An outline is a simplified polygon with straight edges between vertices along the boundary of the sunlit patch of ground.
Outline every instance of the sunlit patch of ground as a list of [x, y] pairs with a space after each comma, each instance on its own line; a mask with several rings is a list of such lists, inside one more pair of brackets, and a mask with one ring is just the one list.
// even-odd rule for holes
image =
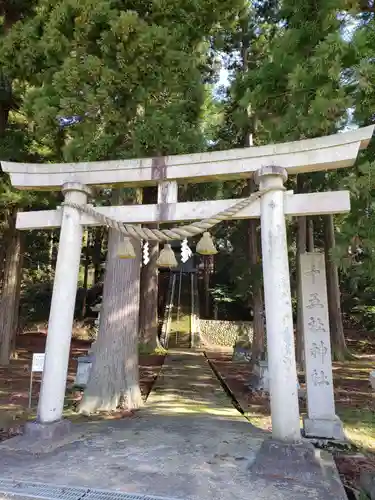
[[[38, 372], [33, 375], [32, 408], [28, 409], [31, 359], [33, 352], [44, 352], [46, 338], [45, 334], [34, 333], [20, 336], [18, 340], [17, 351], [17, 359], [11, 361], [8, 367], [0, 367], [0, 441], [21, 433], [23, 425], [27, 420], [36, 419], [36, 409], [40, 388], [41, 377]], [[88, 418], [77, 414], [76, 410], [82, 395], [81, 391], [71, 389], [74, 382], [77, 365], [76, 357], [87, 353], [90, 346], [90, 342], [74, 339], [71, 346], [68, 380], [68, 389], [66, 395], [64, 411], [64, 416], [76, 421], [88, 421]], [[165, 351], [148, 354], [140, 354], [140, 363], [139, 367], [141, 392], [145, 401], [164, 361]], [[90, 420], [96, 421], [129, 417], [134, 413], [126, 411], [118, 411], [110, 413], [91, 416]]]
[[[344, 483], [354, 489], [358, 488], [359, 475], [362, 470], [371, 470], [375, 472], [375, 394], [372, 390], [369, 381], [369, 372], [375, 368], [375, 335], [351, 332], [348, 344], [355, 355], [355, 360], [333, 363], [333, 369], [336, 410], [344, 425], [344, 430], [352, 449], [345, 451], [332, 449], [339, 471]], [[206, 354], [240, 405], [249, 421], [255, 426], [268, 431], [272, 431], [269, 400], [268, 395], [252, 393], [248, 386], [251, 374], [249, 363], [232, 363], [232, 353], [215, 352], [211, 351]], [[302, 428], [302, 417], [306, 412], [306, 401], [300, 398], [301, 424]], [[305, 388], [304, 377], [299, 376], [301, 387]]]

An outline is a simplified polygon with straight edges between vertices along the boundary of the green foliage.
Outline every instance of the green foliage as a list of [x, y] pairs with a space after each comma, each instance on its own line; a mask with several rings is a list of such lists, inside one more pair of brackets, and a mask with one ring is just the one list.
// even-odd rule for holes
[[[51, 281], [37, 282], [33, 283], [25, 281], [21, 294], [20, 307], [20, 316], [22, 324], [26, 325], [32, 323], [46, 321], [48, 318], [48, 313], [51, 301], [53, 285]], [[38, 275], [34, 278], [37, 279]]]
[[209, 37], [214, 35], [221, 23], [229, 23], [236, 13], [237, 5], [234, 0], [218, 1], [186, 0], [144, 2], [89, 0], [78, 2], [71, 0], [40, 1], [35, 16], [22, 23], [17, 24], [4, 42], [0, 56], [9, 75], [29, 81], [30, 85], [25, 95], [24, 109], [39, 139], [52, 149], [58, 130], [57, 117], [77, 115], [84, 118], [66, 132], [62, 152], [64, 159], [70, 161], [91, 160], [195, 151], [203, 146], [203, 138], [200, 130], [201, 110], [205, 96], [204, 81], [209, 75]]
[[[336, 253], [336, 257], [341, 266], [344, 283], [344, 301], [346, 301], [346, 310], [351, 319], [368, 328], [374, 328], [375, 322], [374, 308], [375, 272], [375, 193], [374, 185], [375, 173], [375, 143], [373, 139], [368, 148], [360, 154], [356, 167], [344, 175], [341, 180], [341, 186], [351, 190], [351, 212], [345, 216], [341, 218], [337, 238], [339, 244]], [[348, 62], [349, 69], [348, 76], [355, 104], [353, 115], [354, 122], [360, 126], [365, 126], [375, 122], [375, 92], [373, 84], [375, 73], [374, 59], [375, 55], [375, 20], [374, 15], [370, 16], [361, 14], [358, 19], [359, 25], [353, 36]]]
[[[357, 23], [352, 40], [346, 35], [348, 16], [342, 15], [349, 3], [341, 0], [285, 0], [281, 2], [250, 2], [240, 17], [233, 34], [225, 38], [230, 68], [233, 72], [233, 80], [223, 104], [224, 119], [216, 142], [217, 148], [244, 147], [250, 133], [256, 145], [327, 135], [343, 129], [347, 124], [363, 126], [375, 122], [374, 78], [375, 23], [373, 14], [365, 12], [353, 1], [350, 7]], [[343, 304], [347, 317], [357, 321], [360, 317], [369, 327], [374, 325], [372, 290], [375, 279], [375, 211], [373, 186], [375, 150], [373, 144], [360, 155], [358, 165], [349, 171], [306, 175], [301, 179], [304, 190], [313, 191], [342, 188], [351, 190], [352, 210], [348, 215], [336, 217], [337, 245], [334, 254], [341, 269]], [[242, 222], [231, 222], [218, 229], [217, 237], [233, 249], [228, 254], [226, 264], [231, 269], [228, 279], [241, 297], [250, 299], [252, 286], [261, 278], [259, 266], [252, 270], [246, 257], [248, 241], [243, 236], [246, 230]], [[318, 219], [315, 225], [317, 246], [322, 244]], [[295, 179], [289, 179], [290, 188], [296, 189]], [[289, 226], [293, 233], [292, 243], [295, 236], [295, 227]], [[234, 46], [238, 53], [233, 57]]]
[[[275, 37], [279, 29], [277, 23], [279, 19], [278, 2], [274, 1], [267, 2], [249, 2], [243, 8], [232, 31], [226, 33], [224, 47], [227, 52], [227, 69], [232, 72], [233, 78], [231, 85], [220, 106], [222, 114], [214, 147], [221, 149], [249, 146], [248, 139], [250, 133], [258, 143], [257, 127], [258, 115], [254, 113], [254, 109], [249, 100], [249, 76], [256, 73], [267, 58], [269, 53], [271, 40]], [[215, 235], [223, 249], [216, 260], [217, 277], [222, 288], [224, 283], [229, 283], [228, 290], [230, 294], [244, 310], [249, 308], [254, 287], [258, 286], [262, 279], [261, 262], [253, 265], [249, 262], [248, 243], [248, 223], [244, 221], [230, 221], [215, 229]], [[225, 183], [220, 190], [220, 196], [226, 198], [248, 195], [247, 181]]]
[[[6, 3], [0, 1], [0, 13], [3, 17], [0, 51], [0, 116], [4, 102], [4, 135], [0, 127], [0, 159], [18, 161], [71, 161], [125, 158], [200, 151], [206, 149], [216, 126], [215, 104], [210, 99], [210, 90], [216, 77], [217, 57], [212, 49], [222, 30], [230, 30], [244, 0], [147, 0], [143, 2], [124, 0], [38, 0], [32, 1], [12, 0]], [[51, 242], [47, 232], [41, 231], [27, 238], [24, 265], [23, 311], [28, 319], [48, 310], [50, 284], [53, 277], [51, 270]], [[13, 192], [5, 175], [0, 186], [0, 208], [7, 210], [11, 207], [53, 208], [62, 198], [58, 195]], [[61, 127], [59, 119], [71, 116], [81, 117], [68, 128]], [[33, 280], [40, 282], [40, 295], [34, 291]], [[107, 198], [108, 193], [101, 193], [101, 199]], [[34, 295], [39, 303], [33, 305]]]
[[[367, 125], [375, 121], [375, 25], [374, 14], [360, 0], [251, 0], [146, 0], [142, 2], [131, 0], [0, 0], [0, 159], [16, 161], [81, 161], [149, 156], [248, 146], [250, 133], [256, 145], [320, 136], [341, 130], [348, 125]], [[375, 198], [374, 183], [375, 147], [373, 142], [369, 149], [361, 153], [357, 166], [349, 171], [303, 176], [303, 189], [313, 191], [342, 188], [351, 190], [352, 209], [349, 214], [336, 217], [337, 245], [334, 255], [341, 268], [343, 303], [348, 315], [369, 325], [373, 324], [375, 269]], [[261, 280], [261, 262], [251, 266], [248, 260], [247, 224], [242, 221], [229, 221], [215, 229], [215, 236], [222, 249], [216, 261], [217, 283], [212, 293], [217, 301], [247, 309], [254, 288]], [[26, 234], [23, 299], [27, 315], [39, 317], [49, 300], [51, 276], [50, 237], [45, 231]], [[13, 208], [54, 208], [61, 200], [61, 194], [14, 192], [5, 174], [0, 175], [0, 207], [3, 221]], [[245, 181], [180, 186], [181, 200], [201, 200], [244, 196], [248, 189]], [[220, 59], [224, 60], [231, 80], [229, 91], [214, 91]], [[342, 13], [349, 10], [355, 24], [353, 38], [343, 37], [348, 17]], [[59, 117], [79, 116], [81, 120], [67, 128], [59, 126]], [[100, 196], [104, 204], [109, 203], [109, 192], [103, 191]], [[320, 245], [320, 226], [316, 224], [316, 244]], [[5, 246], [4, 224], [0, 224], [0, 237]], [[41, 282], [40, 291], [35, 291], [33, 281]], [[296, 190], [296, 179], [290, 179], [290, 186]]]
[[297, 0], [284, 0], [280, 14], [283, 26], [273, 38], [270, 44], [268, 56], [262, 63], [257, 70], [248, 72], [246, 80], [248, 91], [248, 104], [254, 111], [258, 118], [257, 136], [259, 141], [272, 142], [282, 142], [286, 140], [299, 140], [304, 138], [330, 134], [340, 128], [347, 120], [347, 109], [352, 103], [352, 97], [347, 93], [343, 80], [343, 62], [349, 49], [348, 44], [342, 37], [340, 30], [343, 22], [338, 16], [344, 4], [341, 0], [326, 0], [301, 2]]

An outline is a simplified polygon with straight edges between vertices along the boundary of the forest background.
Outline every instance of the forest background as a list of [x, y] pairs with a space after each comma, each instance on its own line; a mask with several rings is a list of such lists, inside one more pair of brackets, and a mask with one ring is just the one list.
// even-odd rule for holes
[[[262, 145], [321, 136], [371, 124], [375, 122], [375, 9], [373, 0], [146, 0], [139, 2], [128, 0], [0, 0], [0, 160], [38, 162], [95, 161], [196, 152]], [[288, 219], [288, 233], [295, 320], [298, 325], [298, 260], [300, 252], [319, 248], [326, 253], [332, 343], [336, 360], [348, 357], [343, 327], [347, 326], [372, 331], [375, 325], [375, 140], [362, 152], [354, 168], [335, 172], [298, 175], [288, 179], [288, 187], [298, 193], [350, 189], [352, 211], [347, 215]], [[14, 226], [18, 211], [54, 208], [63, 201], [60, 192], [30, 192], [13, 190], [6, 174], [0, 173], [0, 364], [8, 364], [16, 334], [47, 322], [59, 236], [58, 231], [18, 232]], [[213, 232], [221, 252], [215, 257], [215, 274], [202, 281], [201, 316], [211, 318], [216, 307], [219, 319], [254, 320], [255, 337], [253, 348], [255, 359], [264, 349], [262, 280], [258, 221], [227, 221]], [[103, 227], [85, 230], [75, 316], [80, 325], [92, 325], [91, 306], [98, 301], [103, 289], [103, 264], [107, 256], [108, 236]], [[155, 296], [155, 267], [142, 270], [139, 342], [155, 347], [157, 303]], [[244, 181], [179, 186], [179, 201], [215, 199], [244, 196], [256, 189], [251, 179]], [[120, 193], [127, 203], [154, 203], [156, 192], [151, 188]], [[104, 188], [96, 194], [95, 204], [110, 205], [114, 190]], [[303, 351], [297, 338], [297, 359]]]

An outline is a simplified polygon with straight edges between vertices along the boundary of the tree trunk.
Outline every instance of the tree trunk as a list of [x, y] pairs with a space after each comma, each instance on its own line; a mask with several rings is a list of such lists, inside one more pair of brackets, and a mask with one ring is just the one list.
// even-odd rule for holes
[[332, 215], [327, 215], [323, 217], [324, 227], [324, 244], [327, 282], [328, 302], [329, 315], [333, 358], [339, 361], [346, 359], [349, 355], [344, 335], [341, 309], [340, 294], [338, 271], [337, 267], [332, 258], [331, 253], [335, 246], [334, 223]]
[[[257, 283], [253, 290], [253, 329], [252, 352], [252, 363], [254, 364], [261, 359], [265, 349], [265, 339], [264, 316], [263, 288], [261, 283]], [[251, 242], [249, 245], [252, 249], [252, 250], [258, 247], [258, 239], [259, 237], [256, 229], [256, 220], [251, 220], [249, 227], [249, 238]], [[255, 252], [253, 251], [251, 261], [252, 265], [259, 264], [259, 250]]]
[[140, 321], [139, 336], [140, 340], [143, 344], [147, 345], [150, 350], [154, 350], [158, 345], [158, 271], [156, 263], [159, 252], [159, 244], [156, 242], [149, 242], [149, 261], [147, 265], [143, 265], [141, 271], [141, 284], [140, 307], [140, 312], [139, 323]]
[[118, 243], [122, 240], [121, 234], [111, 228], [109, 232], [108, 251], [105, 273], [102, 306], [100, 317], [99, 333], [95, 348], [95, 356], [86, 390], [79, 409], [80, 413], [89, 414], [100, 411], [113, 411], [120, 407], [129, 410], [138, 409], [142, 404], [142, 400], [139, 383], [138, 347], [140, 277], [140, 241], [132, 241], [136, 254], [136, 259], [118, 259], [117, 254]]
[[[0, 245], [0, 289], [1, 291], [3, 287], [4, 273], [5, 264], [6, 250], [6, 234], [1, 234]], [[0, 222], [3, 223], [3, 221]]]
[[[0, 102], [0, 137], [4, 137], [8, 124], [10, 111], [16, 107], [16, 104], [13, 96], [12, 87], [12, 83], [4, 73], [0, 69], [0, 86], [2, 90], [2, 94]], [[23, 17], [24, 10], [18, 6], [16, 2], [1, 2], [0, 10], [0, 14], [2, 18], [2, 29], [4, 34], [7, 34], [15, 23]]]
[[81, 319], [84, 319], [86, 314], [87, 297], [88, 289], [88, 278], [90, 259], [89, 231], [86, 228], [84, 235], [84, 252], [85, 256], [84, 265], [83, 291], [82, 305], [81, 314]]
[[[264, 307], [263, 294], [263, 287], [260, 279], [259, 282], [253, 284], [252, 307], [253, 305], [253, 328], [252, 351], [251, 363], [254, 365], [260, 360], [265, 349]], [[248, 255], [250, 266], [254, 269], [260, 265], [260, 237], [257, 231], [257, 227], [258, 223], [257, 219], [250, 219], [248, 222]], [[255, 186], [253, 181], [251, 178], [248, 182], [248, 195], [255, 191]]]
[[0, 137], [4, 136], [6, 127], [8, 122], [9, 112], [10, 111], [8, 107], [5, 106], [7, 105], [1, 105], [0, 108]]
[[307, 222], [306, 217], [297, 217], [297, 245], [296, 264], [297, 298], [297, 317], [296, 340], [296, 362], [299, 369], [302, 369], [304, 360], [304, 328], [303, 330], [302, 288], [300, 262], [300, 258], [301, 254], [305, 253], [307, 248]]
[[18, 319], [18, 311], [19, 299], [18, 295], [20, 291], [19, 283], [21, 270], [21, 240], [20, 233], [15, 227], [17, 211], [15, 208], [9, 215], [8, 220], [8, 227], [6, 240], [7, 244], [6, 259], [4, 273], [4, 278], [0, 304], [0, 365], [8, 365], [12, 347], [13, 336], [15, 335], [14, 325]]
[[[141, 269], [140, 299], [139, 320], [139, 336], [140, 342], [147, 346], [151, 352], [159, 345], [158, 338], [158, 270], [156, 262], [159, 254], [159, 246], [158, 242], [149, 242], [149, 261], [147, 265], [143, 265]], [[143, 204], [157, 203], [157, 192], [155, 188], [143, 188]], [[159, 225], [148, 225], [149, 228], [157, 228]]]
[[311, 217], [307, 219], [307, 251], [310, 252], [314, 252], [315, 245], [314, 242], [314, 222], [312, 218]]
[[0, 136], [1, 138], [5, 136], [8, 124], [9, 118], [9, 114], [12, 107], [13, 98], [12, 93], [12, 85], [8, 78], [3, 74], [0, 69], [0, 85], [2, 92], [2, 97], [0, 101]]
[[48, 233], [49, 237], [49, 242], [48, 261], [48, 273], [51, 279], [52, 279], [54, 271], [54, 261], [53, 263], [54, 257], [54, 231], [52, 230]]
[[210, 261], [208, 256], [203, 256], [204, 262], [204, 310], [205, 318], [209, 320], [210, 314], [210, 265], [209, 267]]
[[95, 229], [95, 240], [93, 248], [93, 254], [94, 276], [94, 284], [100, 283], [102, 277], [101, 258], [102, 244], [103, 234], [103, 230], [100, 226]]
[[10, 357], [13, 359], [18, 359], [16, 348], [17, 336], [18, 336], [20, 327], [22, 327], [22, 323], [20, 321], [20, 314], [19, 316], [20, 308], [20, 302], [21, 290], [22, 278], [23, 264], [24, 256], [23, 258], [24, 240], [24, 233], [18, 230], [18, 234], [20, 242], [20, 258], [17, 270], [17, 278], [15, 298], [15, 302], [14, 311], [15, 311], [14, 318], [13, 330], [14, 332], [11, 345], [11, 352]]
[[[253, 329], [252, 350], [251, 363], [253, 366], [261, 359], [265, 349], [265, 328], [264, 305], [262, 280], [259, 278], [259, 282], [253, 284], [252, 304], [253, 306]], [[258, 220], [251, 218], [248, 222], [248, 258], [251, 268], [255, 270], [259, 266], [261, 261], [260, 254], [261, 243], [260, 236], [257, 231]], [[254, 136], [256, 132], [257, 124], [256, 116], [247, 116], [247, 126], [244, 130], [243, 143], [245, 147], [252, 147], [254, 143]], [[248, 66], [247, 56], [249, 41], [246, 36], [242, 44], [242, 52], [243, 70], [246, 71]], [[249, 178], [244, 191], [248, 197], [257, 190], [253, 178]]]

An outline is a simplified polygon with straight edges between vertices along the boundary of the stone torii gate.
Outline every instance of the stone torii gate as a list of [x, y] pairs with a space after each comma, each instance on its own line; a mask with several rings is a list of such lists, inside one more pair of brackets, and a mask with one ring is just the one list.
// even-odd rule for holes
[[[234, 218], [261, 218], [262, 263], [263, 269], [273, 438], [291, 442], [300, 440], [300, 427], [290, 282], [286, 234], [285, 216], [343, 213], [350, 210], [349, 191], [301, 194], [286, 193], [284, 185], [288, 175], [353, 166], [360, 149], [366, 148], [375, 128], [371, 126], [346, 133], [288, 143], [215, 152], [142, 159], [106, 161], [71, 164], [27, 164], [2, 162], [2, 169], [9, 173], [13, 186], [19, 189], [40, 190], [62, 190], [67, 203], [85, 206], [92, 192], [90, 186], [119, 185], [127, 187], [158, 185], [158, 204], [152, 205], [97, 207], [95, 211], [123, 223], [134, 224], [168, 223], [209, 218], [233, 205], [237, 200], [219, 200], [177, 203], [177, 182], [192, 183], [255, 177], [260, 188], [260, 197], [237, 213]], [[60, 227], [60, 238], [49, 320], [45, 364], [38, 410], [38, 423], [47, 427], [62, 420], [73, 318], [82, 241], [83, 227], [101, 225], [100, 221], [71, 206], [64, 206], [57, 210], [18, 213], [16, 228], [20, 230]]]

